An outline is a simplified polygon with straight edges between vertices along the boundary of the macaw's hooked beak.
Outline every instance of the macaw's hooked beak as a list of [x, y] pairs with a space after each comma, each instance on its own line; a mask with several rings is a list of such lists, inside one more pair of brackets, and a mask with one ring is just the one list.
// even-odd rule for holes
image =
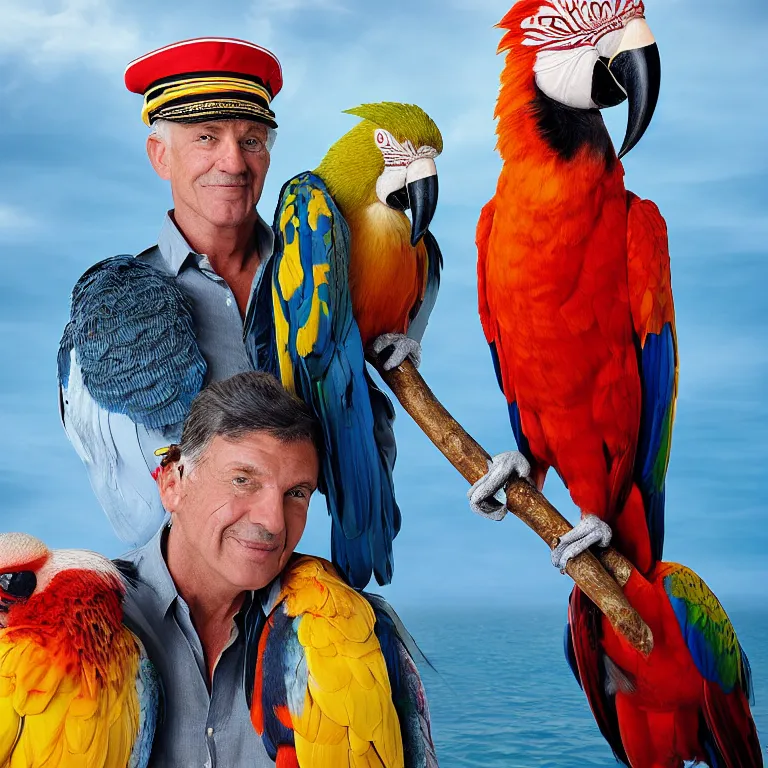
[[627, 94], [629, 111], [626, 134], [618, 155], [621, 159], [638, 143], [649, 126], [655, 110], [659, 96], [661, 80], [661, 69], [659, 52], [652, 33], [645, 20], [640, 17], [629, 22], [626, 27], [618, 49], [608, 65], [608, 69], [618, 83]]
[[438, 182], [437, 175], [432, 175], [407, 183], [407, 190], [412, 214], [411, 233], [411, 245], [415, 247], [422, 238], [428, 229], [436, 210], [438, 198]]
[[422, 157], [411, 162], [407, 169], [405, 183], [402, 187], [387, 195], [386, 204], [395, 210], [404, 211], [411, 209], [411, 245], [415, 247], [427, 231], [436, 210], [438, 198], [438, 183], [436, 165], [432, 158]]

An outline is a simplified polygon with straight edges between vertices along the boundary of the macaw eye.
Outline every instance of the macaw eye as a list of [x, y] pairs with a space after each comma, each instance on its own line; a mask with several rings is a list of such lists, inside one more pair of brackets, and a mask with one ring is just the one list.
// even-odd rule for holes
[[4, 592], [7, 596], [14, 598], [23, 599], [29, 598], [34, 592], [37, 582], [35, 573], [31, 571], [21, 571], [17, 572], [0, 574], [0, 591]]

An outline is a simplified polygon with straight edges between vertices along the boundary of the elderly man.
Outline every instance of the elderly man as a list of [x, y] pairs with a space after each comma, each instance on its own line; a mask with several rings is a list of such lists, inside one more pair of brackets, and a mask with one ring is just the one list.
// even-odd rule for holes
[[[305, 528], [308, 506], [318, 478], [318, 426], [306, 408], [268, 374], [249, 371], [210, 385], [195, 399], [183, 429], [180, 445], [171, 447], [158, 474], [160, 496], [172, 519], [147, 544], [125, 557], [134, 567], [137, 585], [126, 606], [127, 621], [142, 639], [163, 681], [165, 714], [156, 732], [151, 761], [153, 766], [241, 766], [296, 765], [296, 752], [317, 756], [297, 763], [307, 768], [319, 764], [344, 767], [363, 759], [366, 748], [385, 756], [387, 765], [404, 765], [403, 743], [412, 755], [434, 755], [421, 685], [410, 658], [396, 639], [396, 668], [386, 668], [377, 637], [384, 648], [391, 640], [376, 603], [377, 626], [367, 601], [334, 574], [331, 565], [313, 558], [291, 556]], [[263, 743], [254, 729], [243, 689], [243, 671], [249, 684], [254, 678], [251, 660], [266, 613], [270, 618], [268, 641], [259, 645], [260, 679], [281, 680], [284, 701], [265, 701], [256, 690], [259, 715], [252, 719], [267, 735]], [[310, 621], [321, 619], [335, 603], [343, 606], [342, 615], [333, 617], [334, 632], [324, 631], [324, 652], [300, 659], [314, 632], [301, 630], [302, 611], [311, 612]], [[287, 639], [276, 630], [285, 612], [275, 608], [285, 589], [293, 590], [294, 602], [308, 607], [289, 613]], [[296, 577], [297, 569], [315, 568], [331, 596], [322, 606], [311, 604], [316, 580]], [[314, 726], [294, 737], [289, 723], [297, 708], [315, 707]], [[373, 674], [384, 669], [394, 688], [367, 685], [351, 689], [368, 664]], [[409, 714], [421, 714], [423, 726], [414, 733], [399, 716], [392, 699], [405, 695]], [[307, 669], [313, 680], [314, 702], [307, 694]], [[319, 668], [330, 658], [334, 670], [324, 675]], [[344, 621], [354, 621], [355, 631], [345, 633]], [[279, 663], [290, 654], [294, 667]], [[280, 695], [276, 685], [263, 696]], [[346, 675], [342, 673], [347, 658], [352, 660]], [[279, 716], [278, 732], [269, 722]], [[318, 696], [327, 680], [333, 684]]]
[[152, 478], [160, 462], [154, 451], [180, 438], [181, 425], [192, 400], [204, 385], [255, 367], [246, 347], [246, 340], [271, 331], [271, 310], [256, 311], [256, 288], [265, 263], [273, 251], [273, 232], [257, 212], [277, 126], [270, 104], [282, 85], [281, 68], [273, 53], [241, 39], [205, 38], [168, 45], [130, 63], [124, 77], [128, 89], [144, 95], [143, 120], [153, 129], [147, 140], [147, 156], [159, 176], [170, 181], [174, 207], [166, 216], [156, 245], [134, 257], [109, 258], [88, 270], [73, 290], [71, 319], [63, 335], [59, 355], [61, 415], [67, 434], [86, 466], [93, 489], [121, 540], [133, 546], [143, 544], [158, 530], [165, 515]]

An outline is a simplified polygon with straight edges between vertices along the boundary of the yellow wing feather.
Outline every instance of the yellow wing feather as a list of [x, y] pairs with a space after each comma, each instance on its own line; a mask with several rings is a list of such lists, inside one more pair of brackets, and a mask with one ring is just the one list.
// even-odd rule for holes
[[101, 672], [81, 667], [77, 661], [67, 661], [57, 655], [57, 649], [49, 649], [28, 634], [6, 630], [0, 634], [0, 765], [11, 768], [125, 768], [128, 763], [139, 726], [139, 703], [135, 683], [139, 660], [135, 638], [126, 629], [112, 644], [114, 662]]
[[401, 768], [404, 764], [403, 746], [399, 722], [392, 700], [391, 688], [384, 658], [374, 631], [375, 616], [369, 603], [340, 579], [330, 563], [318, 558], [298, 557], [283, 575], [283, 594], [288, 616], [301, 617], [298, 627], [298, 639], [305, 652], [308, 674], [308, 682], [302, 713], [292, 713], [298, 765], [316, 768], [342, 768], [348, 766], [371, 768]]

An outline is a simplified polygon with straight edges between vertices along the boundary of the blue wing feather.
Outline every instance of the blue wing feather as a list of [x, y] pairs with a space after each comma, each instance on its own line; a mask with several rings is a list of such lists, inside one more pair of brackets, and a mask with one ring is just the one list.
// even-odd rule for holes
[[124, 414], [136, 423], [151, 429], [161, 429], [183, 421], [195, 396], [202, 387], [206, 372], [206, 364], [197, 345], [191, 312], [187, 301], [170, 277], [131, 256], [117, 256], [96, 264], [81, 277], [73, 289], [70, 321], [66, 327], [60, 345], [58, 359], [59, 381], [66, 389], [70, 370], [70, 354], [73, 347], [82, 372], [83, 382], [96, 403], [108, 412]]
[[276, 245], [272, 275], [273, 294], [287, 326], [287, 338], [280, 339], [280, 322], [276, 322], [278, 366], [283, 383], [292, 380], [298, 395], [313, 408], [322, 425], [325, 446], [322, 457], [322, 482], [332, 520], [332, 559], [354, 587], [364, 588], [374, 573], [379, 584], [390, 583], [392, 572], [392, 541], [400, 528], [400, 517], [394, 497], [391, 460], [395, 454], [388, 445], [376, 441], [391, 433], [391, 422], [381, 408], [382, 393], [375, 394], [368, 376], [360, 333], [353, 316], [348, 281], [349, 229], [321, 179], [307, 172], [285, 184], [275, 217]]
[[158, 713], [160, 708], [161, 686], [156, 670], [147, 656], [145, 649], [141, 645], [141, 657], [137, 674], [136, 685], [139, 701], [139, 727], [136, 739], [130, 758], [128, 768], [147, 768], [149, 761], [154, 735], [158, 720]]
[[719, 601], [700, 576], [685, 566], [667, 564], [671, 572], [663, 578], [664, 587], [693, 660], [699, 672], [706, 680], [718, 684], [724, 693], [729, 693], [738, 685], [749, 698], [751, 682], [748, 663], [736, 636], [733, 626]]
[[264, 726], [262, 740], [271, 759], [276, 760], [278, 747], [283, 746], [295, 747], [294, 731], [282, 724], [275, 713], [279, 710], [289, 706], [289, 698], [294, 699], [300, 696], [299, 704], [293, 711], [301, 711], [307, 684], [307, 668], [303, 649], [298, 641], [297, 630], [299, 619], [293, 619], [286, 614], [283, 605], [272, 613], [272, 623], [264, 650], [262, 665], [263, 673], [261, 697]]
[[653, 558], [657, 561], [661, 560], [664, 540], [664, 514], [666, 465], [671, 425], [671, 411], [674, 402], [676, 383], [676, 354], [674, 334], [671, 325], [666, 323], [659, 334], [648, 334], [640, 354], [642, 389], [642, 414], [636, 461], [636, 478], [644, 500]]
[[[518, 404], [514, 401], [508, 403], [508, 411], [510, 422], [518, 449], [528, 460], [533, 466], [535, 461], [532, 455], [528, 441], [523, 432]], [[494, 369], [499, 387], [504, 394], [504, 390], [499, 358], [495, 342], [490, 342], [489, 346], [493, 363]]]

